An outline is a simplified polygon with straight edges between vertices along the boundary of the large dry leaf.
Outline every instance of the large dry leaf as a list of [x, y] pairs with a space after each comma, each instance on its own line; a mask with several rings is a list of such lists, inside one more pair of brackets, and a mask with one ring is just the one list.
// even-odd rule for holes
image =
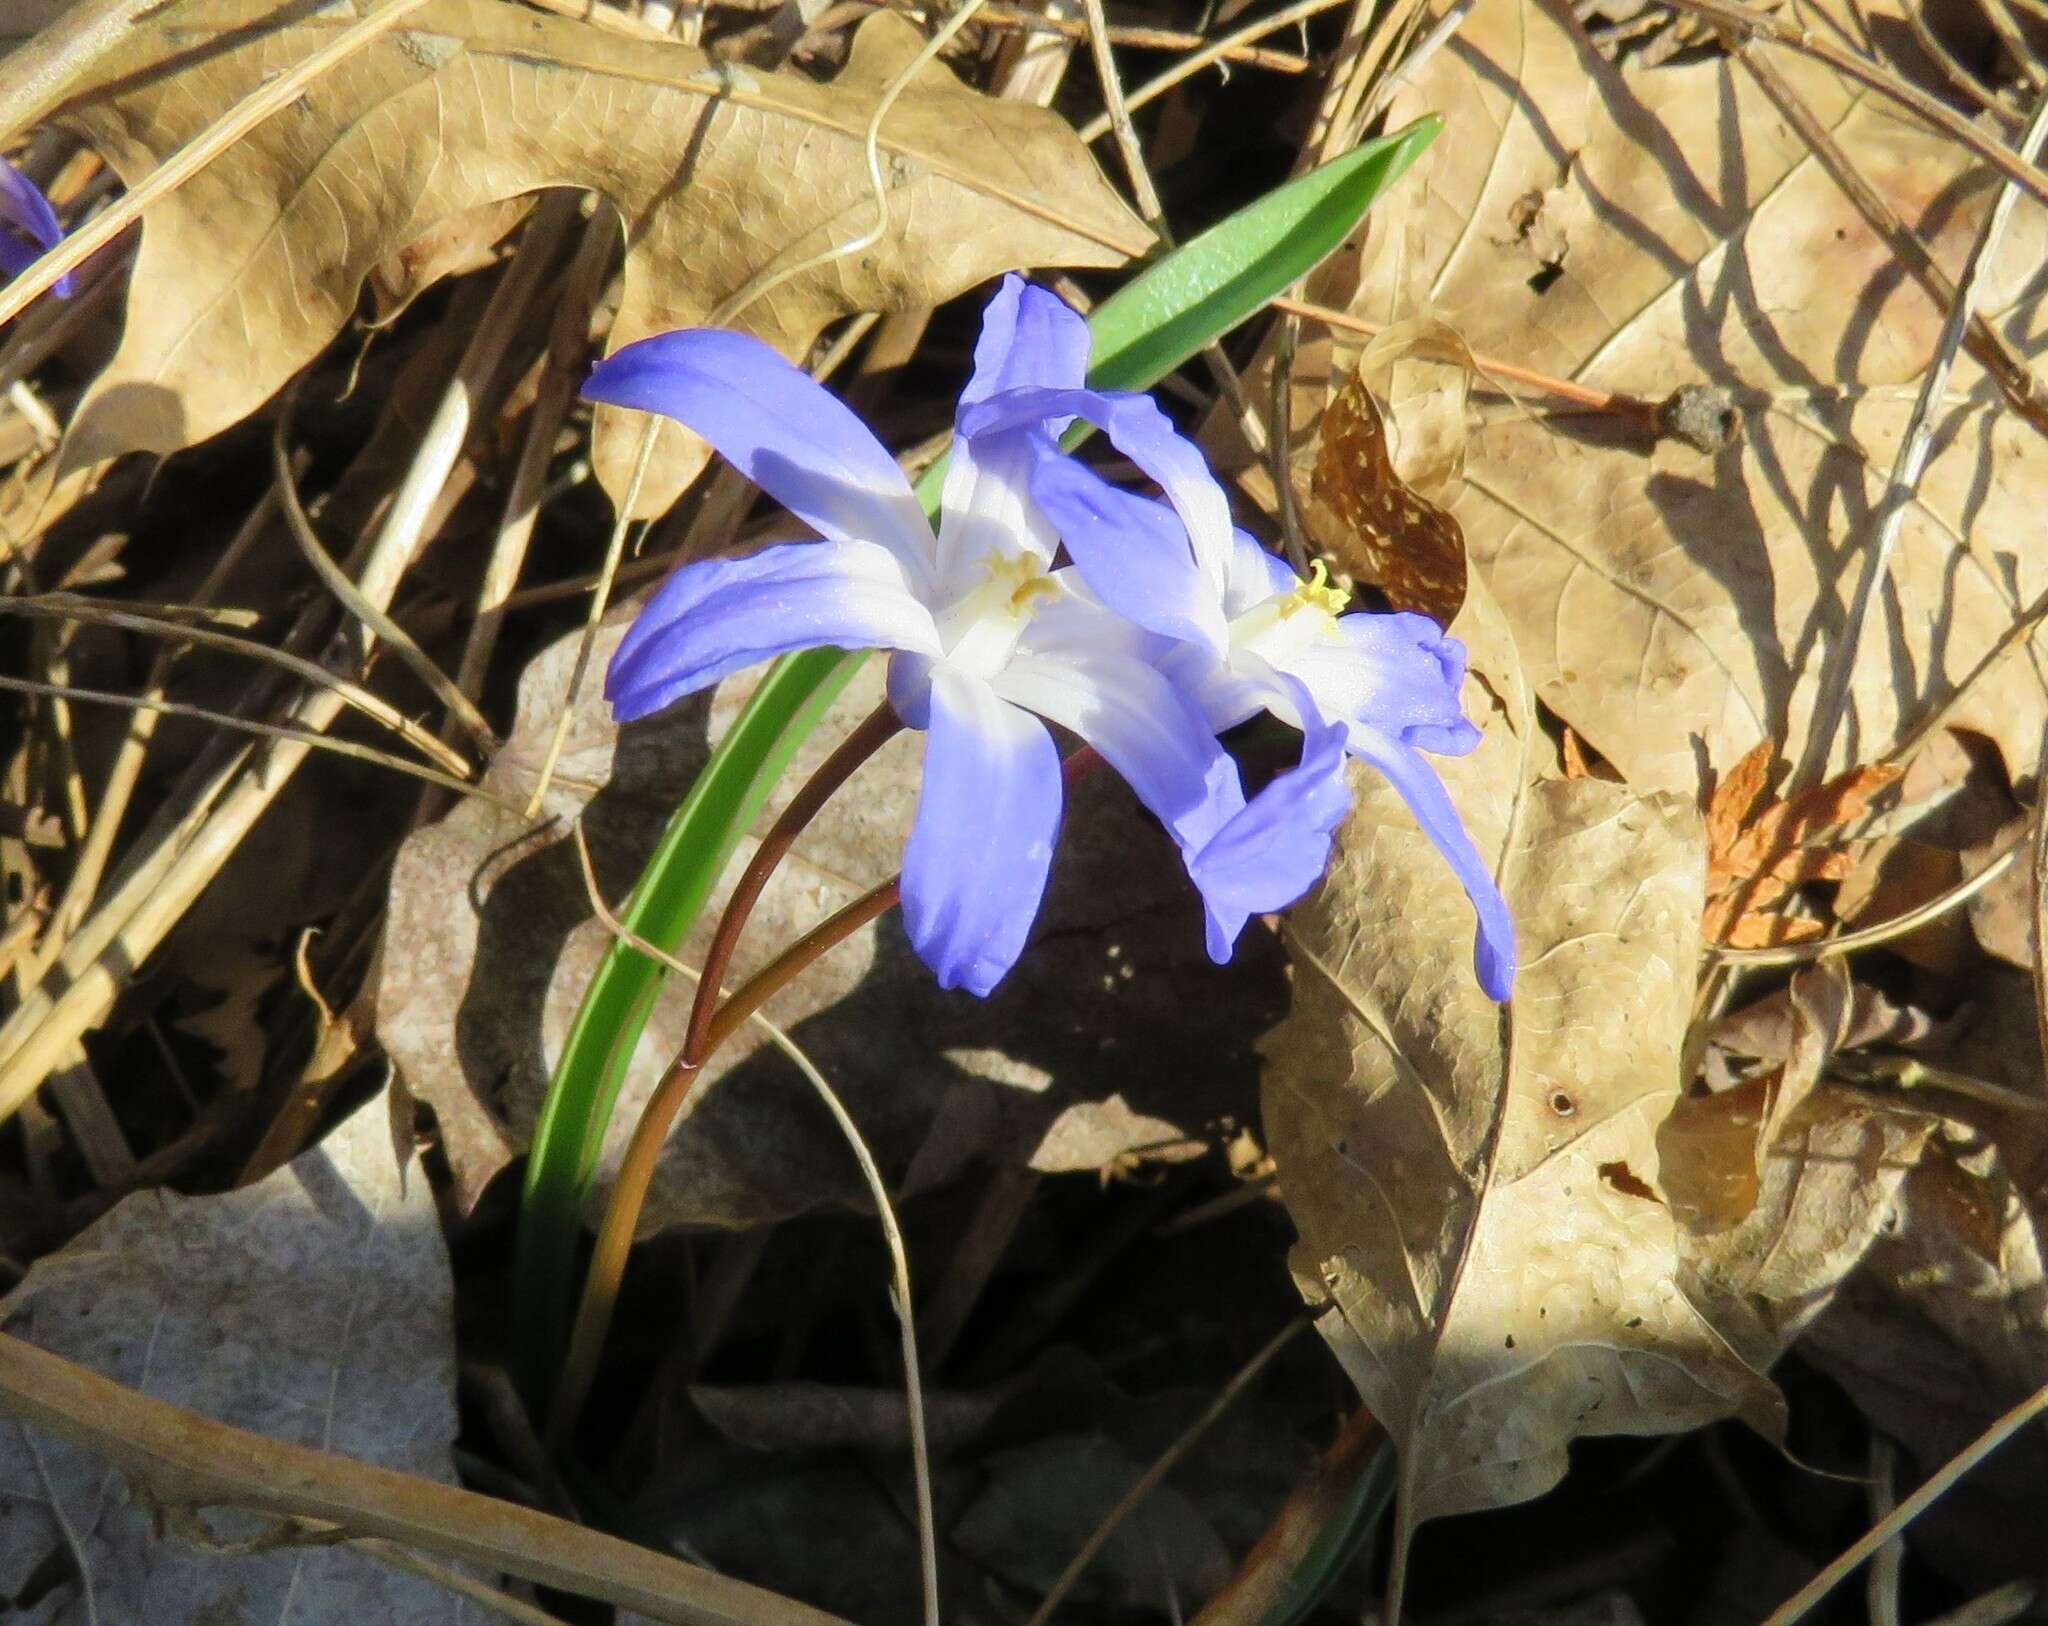
[[[1199, 907], [1170, 843], [1111, 774], [1093, 774], [1075, 786], [1033, 946], [991, 999], [938, 991], [892, 913], [822, 960], [767, 1007], [818, 1062], [861, 1126], [894, 1189], [907, 1195], [953, 1178], [979, 1157], [1050, 1171], [1102, 1168], [1134, 1149], [1179, 1156], [1198, 1150], [1217, 1121], [1250, 1119], [1257, 1070], [1249, 1039], [1275, 1018], [1285, 994], [1272, 938], [1251, 932], [1231, 968], [1212, 967], [1202, 949]], [[685, 788], [749, 694], [755, 673], [620, 731], [591, 680], [577, 702], [545, 826], [519, 815], [563, 704], [577, 637], [569, 636], [539, 657], [524, 675], [515, 725], [487, 778], [514, 806], [473, 800], [405, 842], [393, 871], [377, 1031], [411, 1092], [435, 1108], [465, 1202], [523, 1148], [569, 1025], [610, 938], [591, 910], [566, 827], [580, 817], [607, 898], [627, 895]], [[645, 1231], [680, 1223], [747, 1225], [865, 1196], [854, 1163], [830, 1119], [795, 1069], [750, 1027], [712, 1062], [704, 1104], [673, 1133], [646, 1210]], [[740, 980], [834, 909], [897, 871], [915, 803], [924, 736], [907, 733], [889, 744], [814, 821], [757, 906], [732, 974]], [[681, 1042], [693, 989], [672, 976], [628, 1070], [602, 1166], [612, 1168], [651, 1089]], [[882, 662], [870, 662], [804, 747], [769, 805], [775, 811], [882, 696]], [[593, 671], [609, 658], [637, 606], [622, 607], [600, 632]], [[725, 892], [719, 892], [682, 959], [699, 964]]]
[[[720, 66], [688, 47], [632, 40], [493, 0], [441, 0], [354, 55], [146, 214], [122, 345], [79, 409], [68, 455], [87, 462], [133, 450], [178, 451], [246, 417], [337, 333], [354, 309], [365, 274], [458, 214], [547, 186], [589, 187], [616, 207], [627, 224], [626, 277], [612, 344], [700, 320], [767, 266], [792, 263], [866, 231], [876, 215], [861, 139], [886, 82], [904, 65], [906, 24], [878, 18], [835, 83]], [[1149, 241], [1062, 118], [1035, 107], [985, 98], [936, 69], [915, 79], [888, 114], [881, 144], [891, 226], [874, 246], [801, 275], [747, 308], [738, 323], [795, 357], [838, 315], [932, 306], [1007, 268], [1045, 264], [1114, 265]], [[132, 184], [235, 101], [328, 42], [358, 8], [328, 5], [282, 28], [271, 0], [194, 0], [157, 16], [102, 60], [62, 115]], [[702, 446], [668, 426], [641, 507], [659, 512], [703, 462]], [[643, 417], [601, 411], [595, 462], [609, 489], [623, 491]]]
[[1511, 1008], [1491, 1005], [1472, 978], [1470, 906], [1395, 794], [1367, 775], [1326, 884], [1290, 920], [1297, 967], [1293, 1012], [1270, 1041], [1264, 1112], [1287, 1203], [1302, 1236], [1293, 1265], [1305, 1297], [1330, 1304], [1320, 1324], [1367, 1402], [1401, 1447], [1405, 1511], [1413, 1520], [1528, 1498], [1563, 1475], [1566, 1443], [1580, 1434], [1677, 1430], [1738, 1413], [1769, 1426], [1776, 1392], [1733, 1352], [1682, 1292], [1679, 1226], [1658, 1193], [1657, 1127], [1676, 1097], [1697, 952], [1704, 851], [1697, 819], [1680, 797], [1644, 796], [1609, 782], [1534, 777], [1540, 743], [1492, 605], [1476, 580], [1455, 628], [1473, 647], [1467, 709], [1486, 724], [1478, 751], [1440, 766], [1476, 842], [1495, 861], [1521, 933], [1523, 968]]
[[[1354, 305], [1373, 319], [1444, 318], [1479, 352], [1599, 389], [1659, 400], [1681, 385], [1708, 383], [1733, 393], [1741, 435], [1717, 456], [1648, 438], [1621, 419], [1505, 410], [1473, 431], [1452, 508], [1513, 627], [1536, 692], [1640, 788], [1697, 792], [1764, 737], [1797, 761], [1889, 467], [1943, 318], [1738, 66], [1724, 58], [1623, 76], [1591, 50], [1562, 0], [1482, 0], [1389, 113], [1440, 112], [1454, 132], [1372, 216], [1377, 249]], [[1962, 677], [2048, 581], [2048, 554], [2034, 547], [2048, 447], [2007, 411], [1967, 356], [1934, 414], [1935, 451], [1870, 619], [1832, 769], [1870, 759]], [[1898, 120], [1815, 64], [1781, 53], [1776, 60], [1871, 180], [1953, 273], [1968, 253], [1993, 191], [1952, 146]], [[2022, 203], [1981, 304], [2023, 355], [2048, 345], [2038, 308], [2045, 216]], [[2044, 719], [2043, 677], [2022, 655], [1977, 684], [1954, 720], [1991, 736], [2014, 764], [2031, 762]]]
[[[0, 1308], [7, 1330], [147, 1395], [271, 1437], [453, 1484], [455, 1426], [452, 1282], [433, 1197], [421, 1170], [398, 1159], [386, 1098], [378, 1097], [302, 1156], [257, 1184], [219, 1197], [188, 1198], [161, 1190], [131, 1196], [62, 1251], [38, 1262]], [[296, 1621], [314, 1625], [377, 1620], [436, 1626], [474, 1618], [454, 1594], [345, 1548], [293, 1546], [228, 1557], [164, 1535], [151, 1510], [99, 1457], [11, 1421], [0, 1422], [0, 1597], [19, 1599], [40, 1570], [47, 1589], [33, 1618], [57, 1626], [88, 1622]], [[221, 1537], [253, 1534], [218, 1512], [208, 1519]], [[66, 1574], [74, 1561], [89, 1567], [92, 1596]], [[53, 1499], [68, 1521], [76, 1547], [52, 1515]]]

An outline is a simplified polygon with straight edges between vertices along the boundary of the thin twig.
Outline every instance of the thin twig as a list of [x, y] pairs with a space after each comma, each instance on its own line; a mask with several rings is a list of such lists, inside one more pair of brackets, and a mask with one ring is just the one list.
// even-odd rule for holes
[[1026, 1626], [1048, 1626], [1054, 1612], [1120, 1526], [1166, 1478], [1208, 1430], [1274, 1360], [1312, 1322], [1304, 1315], [1290, 1320], [1258, 1350], [1168, 1448], [1145, 1470], [1101, 1521], [1043, 1598]]
[[391, 1567], [405, 1571], [473, 1601], [520, 1626], [568, 1626], [559, 1617], [475, 1579], [456, 1568], [423, 1557], [398, 1543], [375, 1537], [359, 1537], [343, 1543]]
[[[1905, 1549], [1903, 1538], [1895, 1535], [1878, 1550], [1866, 1578], [1866, 1599], [1870, 1626], [1901, 1626], [1900, 1595]], [[1872, 1431], [1869, 1444], [1868, 1507], [1872, 1519], [1880, 1522], [1890, 1516], [1896, 1506], [1897, 1451], [1892, 1441], [1882, 1433]]]
[[1954, 1610], [1925, 1621], [1923, 1626], [2005, 1626], [2027, 1615], [2037, 1600], [2040, 1591], [2037, 1583], [2029, 1580], [2017, 1580], [1993, 1589]]
[[1793, 1626], [1879, 1547], [1910, 1524], [1973, 1468], [2048, 1406], [2048, 1384], [2006, 1412], [1900, 1504], [1890, 1516], [1875, 1525], [1766, 1619], [1762, 1626]]
[[[601, 208], [586, 226], [585, 236], [566, 275], [543, 359], [543, 370], [494, 546], [478, 589], [475, 613], [457, 672], [457, 685], [472, 698], [478, 697], [538, 519], [549, 460], [581, 379], [590, 316], [617, 244], [617, 222], [612, 212]], [[551, 769], [560, 745], [554, 744], [547, 765]], [[571, 193], [568, 218], [574, 219], [575, 201]]]
[[839, 1618], [638, 1545], [494, 1498], [236, 1428], [135, 1392], [11, 1335], [0, 1334], [0, 1407], [100, 1457], [148, 1485], [160, 1502], [174, 1507], [231, 1507], [279, 1517], [313, 1519], [628, 1608], [673, 1626], [846, 1626]]
[[2048, 724], [2044, 724], [2042, 741], [2037, 760], [2035, 783], [2036, 805], [2032, 846], [2031, 913], [2034, 941], [2032, 972], [2036, 1001], [2036, 1028], [2044, 1069], [2048, 1069]]
[[[1883, 194], [1873, 186], [1769, 55], [1747, 41], [1732, 42], [1733, 54], [1766, 96], [1801, 136], [1824, 170], [1882, 240], [1903, 269], [1915, 278], [1938, 307], [1952, 311], [1961, 300], [1957, 285], [1939, 265], [1922, 236], [1906, 224]], [[1963, 346], [1989, 373], [2016, 412], [2041, 431], [2048, 432], [2048, 402], [2043, 401], [2036, 376], [1981, 312], [1971, 309], [1964, 332]]]
[[390, 0], [384, 8], [342, 30], [335, 39], [240, 102], [159, 165], [129, 192], [46, 251], [0, 290], [0, 324], [12, 319], [58, 280], [109, 243], [143, 215], [144, 211], [190, 178], [257, 126], [297, 100], [307, 85], [390, 30], [405, 17], [423, 8], [430, 0]]
[[[1891, 555], [1933, 446], [1932, 406], [1945, 390], [1954, 359], [2018, 199], [2018, 188], [2007, 184], [2000, 192], [1980, 231], [1921, 386], [1880, 507], [1877, 533], [1864, 550], [1862, 570], [1842, 629], [1823, 674], [1805, 749], [1787, 779], [1788, 791], [1822, 779], [1850, 696], [1863, 629], [1880, 584], [1888, 577]], [[2048, 95], [2039, 101], [2021, 144], [2021, 154], [2030, 162], [2048, 137]]]
[[1947, 724], [1974, 686], [2015, 650], [2025, 645], [2048, 617], [2048, 592], [2043, 593], [2021, 613], [1959, 682], [1946, 698], [1880, 760], [1901, 764], [1910, 762]]
[[[40, 986], [0, 1024], [0, 1119], [12, 1113], [114, 1000], [122, 987], [180, 919], [266, 810], [343, 708], [340, 699], [325, 689], [299, 693], [284, 710], [283, 726], [306, 737], [282, 737], [264, 753], [243, 745], [211, 755], [192, 773], [173, 811], [160, 815], [160, 844], [133, 859], [112, 892], [80, 927], [52, 968], [62, 975], [58, 993]], [[508, 273], [491, 292], [488, 303], [420, 439], [413, 459], [366, 549], [356, 585], [370, 604], [388, 608], [426, 530], [440, 493], [459, 456], [477, 403], [487, 390], [513, 336], [526, 331], [522, 319], [529, 280]], [[325, 607], [300, 622], [310, 635]]]
[[78, 3], [56, 15], [48, 25], [0, 59], [0, 141], [32, 125], [59, 103], [69, 87], [98, 59], [120, 43], [136, 22], [171, 0], [100, 0], [100, 4]]
[[[811, 1059], [784, 1029], [758, 1010], [748, 1017], [804, 1076], [835, 1121], [854, 1156], [877, 1212], [892, 1263], [893, 1285], [892, 1299], [898, 1319], [919, 1527], [920, 1557], [927, 1626], [936, 1626], [939, 1608], [936, 1529], [910, 1270], [906, 1248], [888, 1189], [868, 1146], [843, 1102]], [[701, 973], [627, 928], [606, 905], [600, 891], [581, 823], [572, 831], [592, 911], [610, 933], [646, 957], [694, 983], [701, 983]]]
[[[145, 762], [160, 712], [152, 706], [137, 707], [106, 776], [93, 829], [80, 853], [35, 956], [18, 972], [17, 999], [25, 999], [63, 948], [92, 903], [109, 860], [113, 844]], [[209, 603], [261, 536], [274, 512], [275, 492], [265, 492], [192, 595], [197, 604]], [[159, 652], [145, 685], [143, 700], [152, 703], [163, 698], [180, 645]]]
[[1420, 71], [1455, 35], [1476, 4], [1476, 0], [1457, 0], [1423, 38], [1405, 54], [1398, 65], [1374, 89], [1364, 108], [1360, 122], [1366, 124], [1384, 110], [1400, 87], [1414, 78]]
[[496, 747], [496, 736], [475, 705], [388, 613], [364, 596], [322, 544], [302, 503], [292, 471], [288, 440], [297, 391], [296, 383], [288, 389], [274, 423], [271, 444], [273, 478], [288, 529], [309, 567], [341, 605], [376, 638], [381, 639], [443, 704], [451, 722], [458, 724], [486, 755]]
[[[1129, 94], [1125, 104], [1133, 113], [1200, 71], [1226, 58], [1229, 52], [1352, 0], [1297, 0], [1293, 3], [1191, 53], [1175, 65]], [[1109, 115], [1105, 112], [1080, 129], [1081, 140], [1091, 144], [1112, 129]]]
[[266, 722], [189, 703], [173, 701], [154, 694], [133, 695], [0, 674], [0, 690], [196, 720], [260, 738], [285, 741], [380, 766], [466, 796], [482, 797], [514, 812], [524, 805], [472, 780], [353, 741], [337, 739], [319, 730]]

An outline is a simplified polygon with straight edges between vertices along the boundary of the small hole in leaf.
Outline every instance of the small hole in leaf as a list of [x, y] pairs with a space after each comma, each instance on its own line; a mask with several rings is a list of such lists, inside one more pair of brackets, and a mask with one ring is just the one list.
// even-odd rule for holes
[[1566, 1090], [1558, 1089], [1552, 1092], [1548, 1099], [1549, 1108], [1557, 1117], [1566, 1118], [1573, 1117], [1578, 1109], [1574, 1099]]
[[1564, 271], [1561, 263], [1549, 263], [1544, 265], [1527, 279], [1527, 285], [1532, 293], [1542, 295], [1562, 277]]
[[1626, 1162], [1617, 1160], [1599, 1164], [1598, 1172], [1602, 1180], [1616, 1190], [1627, 1195], [1653, 1201], [1659, 1200], [1653, 1189], [1632, 1171]]

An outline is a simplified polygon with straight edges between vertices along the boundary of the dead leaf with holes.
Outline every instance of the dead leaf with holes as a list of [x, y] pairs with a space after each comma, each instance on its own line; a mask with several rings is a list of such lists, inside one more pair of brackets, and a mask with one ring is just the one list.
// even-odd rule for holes
[[1297, 965], [1293, 1011], [1268, 1042], [1263, 1110], [1282, 1190], [1301, 1237], [1292, 1264], [1305, 1298], [1326, 1306], [1318, 1325], [1401, 1450], [1404, 1522], [1532, 1498], [1563, 1476], [1568, 1442], [1587, 1433], [1675, 1431], [1736, 1414], [1773, 1428], [1778, 1404], [1774, 1387], [1735, 1351], [1683, 1292], [1680, 1228], [1658, 1191], [1657, 1127], [1677, 1097], [1698, 952], [1705, 847], [1689, 799], [1595, 780], [1553, 778], [1502, 615], [1476, 576], [1454, 628], [1472, 651], [1466, 710], [1485, 727], [1476, 752], [1437, 764], [1481, 852], [1492, 857], [1519, 927], [1523, 968], [1511, 1007], [1492, 1005], [1472, 977], [1470, 905], [1396, 794], [1366, 773], [1325, 884], [1290, 916], [1288, 939]]
[[1825, 928], [1820, 920], [1787, 916], [1777, 908], [1797, 887], [1816, 881], [1839, 881], [1849, 875], [1866, 843], [1839, 841], [1837, 832], [1860, 817], [1879, 793], [1897, 781], [1903, 770], [1894, 762], [1860, 766], [1786, 800], [1773, 799], [1768, 788], [1778, 748], [1768, 738], [1744, 755], [1717, 785], [1707, 807], [1708, 874], [1703, 933], [1706, 941], [1738, 948], [1777, 944], [1818, 936]]
[[[1910, 277], [1738, 64], [1724, 56], [1622, 75], [1590, 46], [1562, 0], [1483, 0], [1402, 90], [1387, 117], [1437, 111], [1464, 135], [1423, 155], [1416, 179], [1376, 206], [1362, 234], [1366, 255], [1334, 256], [1310, 287], [1313, 296], [1381, 324], [1437, 317], [1477, 352], [1598, 391], [1658, 402], [1688, 384], [1727, 390], [1739, 434], [1717, 452], [1652, 438], [1640, 415], [1493, 401], [1465, 443], [1463, 478], [1446, 501], [1515, 633], [1535, 693], [1635, 786], [1697, 795], [1764, 738], [1801, 758], [1823, 665], [1842, 640], [1843, 612], [1943, 313]], [[1965, 355], [1933, 416], [1934, 452], [1866, 627], [1827, 774], [1870, 760], [1955, 688], [2048, 584], [2048, 553], [2025, 543], [2037, 531], [2048, 449]], [[1782, 52], [1772, 59], [1952, 276], [1967, 258], [1996, 189], [1980, 165], [1813, 62]], [[1985, 284], [1980, 308], [2025, 359], [2048, 352], [2041, 302], [2048, 214], [2022, 200]], [[2018, 651], [1973, 685], [1952, 721], [1993, 738], [2014, 773], [2030, 768], [2048, 710], [2042, 667]], [[1307, 423], [1348, 374], [1356, 343], [1329, 341], [1298, 361], [1296, 423]], [[1555, 221], [1569, 252], [1534, 229]]]
[[[145, 214], [125, 328], [118, 352], [82, 401], [66, 446], [73, 466], [132, 451], [177, 452], [249, 416], [344, 326], [368, 272], [419, 243], [423, 253], [397, 272], [401, 297], [454, 250], [436, 238], [450, 220], [553, 185], [590, 189], [622, 214], [629, 247], [612, 345], [700, 320], [763, 271], [801, 260], [868, 230], [877, 214], [862, 138], [879, 99], [921, 39], [905, 22], [880, 16], [861, 31], [847, 66], [832, 83], [720, 64], [685, 46], [634, 40], [495, 0], [439, 0], [353, 55]], [[1115, 266], [1151, 241], [1057, 114], [975, 93], [938, 67], [910, 82], [886, 118], [879, 147], [891, 220], [875, 245], [801, 274], [748, 307], [735, 323], [796, 357], [838, 316], [928, 307], [1020, 265]], [[95, 62], [59, 114], [132, 185], [233, 103], [331, 41], [360, 8], [327, 5], [279, 27], [271, 0], [190, 0], [153, 16]], [[705, 461], [702, 444], [667, 425], [639, 508], [659, 513]], [[623, 491], [645, 417], [600, 410], [594, 460], [614, 497]]]

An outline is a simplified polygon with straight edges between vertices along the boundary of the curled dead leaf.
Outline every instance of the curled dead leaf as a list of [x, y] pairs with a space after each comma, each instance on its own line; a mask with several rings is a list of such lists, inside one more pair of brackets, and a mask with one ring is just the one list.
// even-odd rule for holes
[[[867, 230], [877, 209], [863, 152], [864, 127], [916, 31], [892, 16], [873, 19], [835, 82], [729, 67], [685, 46], [629, 39], [496, 0], [440, 0], [345, 61], [146, 214], [132, 283], [150, 296], [130, 303], [120, 348], [80, 405], [65, 450], [74, 466], [141, 449], [165, 454], [199, 442], [253, 412], [343, 327], [368, 272], [460, 217], [554, 185], [591, 189], [621, 213], [629, 246], [612, 345], [701, 320], [766, 268], [803, 259]], [[835, 316], [936, 305], [1004, 269], [1036, 264], [1115, 265], [1149, 241], [1063, 119], [1040, 108], [983, 97], [937, 68], [912, 81], [891, 110], [880, 142], [891, 224], [872, 248], [803, 273], [744, 310], [737, 324], [797, 357]], [[348, 21], [344, 7], [303, 10], [280, 26], [269, 0], [190, 0], [150, 17], [92, 65], [59, 114], [131, 184], [268, 76], [314, 52]], [[706, 458], [702, 444], [665, 425], [639, 511], [663, 511]], [[645, 419], [608, 409], [600, 412], [594, 463], [608, 490], [622, 494]]]

